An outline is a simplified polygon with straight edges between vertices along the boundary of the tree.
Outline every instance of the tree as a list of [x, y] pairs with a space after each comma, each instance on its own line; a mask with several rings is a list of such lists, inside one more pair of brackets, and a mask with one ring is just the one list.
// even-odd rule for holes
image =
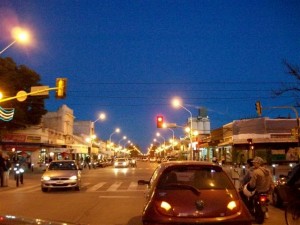
[[280, 89], [272, 91], [275, 96], [279, 96], [284, 94], [287, 93], [292, 93], [295, 99], [295, 107], [300, 107], [300, 70], [298, 66], [290, 64], [286, 60], [282, 60], [284, 65], [287, 69], [287, 74], [295, 78], [296, 80], [296, 82], [292, 84], [291, 83], [285, 84], [287, 83], [282, 84], [282, 86]]
[[[0, 90], [3, 94], [4, 97], [11, 97], [16, 96], [17, 93], [22, 90], [29, 93], [32, 86], [41, 86], [39, 74], [24, 65], [16, 65], [12, 58], [0, 58]], [[44, 101], [47, 96], [27, 96], [27, 100], [20, 102], [16, 99], [0, 103], [1, 108], [14, 108], [15, 110], [14, 116], [12, 120], [7, 122], [0, 120], [0, 130], [6, 129], [11, 130], [13, 129], [24, 128], [29, 125], [35, 125], [40, 124], [42, 116], [48, 112], [44, 107]]]

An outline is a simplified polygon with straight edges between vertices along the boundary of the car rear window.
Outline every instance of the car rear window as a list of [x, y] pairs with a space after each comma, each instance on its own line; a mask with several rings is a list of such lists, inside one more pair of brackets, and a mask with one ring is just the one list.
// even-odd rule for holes
[[172, 186], [177, 185], [180, 187], [180, 185], [187, 185], [192, 186], [199, 190], [204, 189], [235, 189], [232, 183], [228, 177], [223, 170], [217, 167], [183, 167], [179, 168], [173, 168], [168, 170], [163, 173], [159, 181], [158, 187], [163, 188], [172, 185]]

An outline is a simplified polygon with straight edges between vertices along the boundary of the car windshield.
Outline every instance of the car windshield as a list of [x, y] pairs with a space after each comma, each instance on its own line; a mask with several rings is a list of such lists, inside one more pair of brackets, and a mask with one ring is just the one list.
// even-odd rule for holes
[[182, 167], [180, 168], [176, 167], [176, 168], [168, 170], [164, 173], [159, 181], [158, 187], [163, 189], [171, 187], [174, 188], [178, 185], [178, 188], [186, 186], [191, 186], [199, 190], [204, 189], [235, 189], [230, 180], [222, 170], [216, 168], [202, 167]]
[[77, 168], [75, 164], [76, 163], [70, 162], [51, 162], [48, 169], [51, 170], [77, 170]]

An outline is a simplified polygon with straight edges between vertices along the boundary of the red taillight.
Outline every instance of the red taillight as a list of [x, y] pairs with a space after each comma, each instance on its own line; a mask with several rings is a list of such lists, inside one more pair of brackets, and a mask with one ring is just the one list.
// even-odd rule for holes
[[261, 201], [259, 202], [266, 202], [267, 200], [267, 196], [263, 195], [261, 195], [259, 200]]

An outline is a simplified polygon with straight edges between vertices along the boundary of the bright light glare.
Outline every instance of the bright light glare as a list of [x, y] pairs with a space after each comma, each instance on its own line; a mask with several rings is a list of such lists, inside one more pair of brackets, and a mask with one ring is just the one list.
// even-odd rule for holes
[[171, 206], [168, 202], [162, 201], [160, 207], [166, 210], [167, 211], [169, 211], [171, 208]]
[[237, 207], [237, 205], [235, 201], [230, 201], [227, 206], [228, 209], [232, 210]]
[[24, 30], [19, 27], [14, 27], [12, 31], [12, 35], [15, 41], [16, 40], [18, 42], [25, 44], [29, 42], [30, 36], [28, 32]]
[[77, 180], [77, 176], [75, 175], [73, 176], [72, 177], [71, 175], [70, 180]]
[[172, 105], [176, 108], [180, 107], [181, 105], [181, 100], [177, 98], [174, 98], [172, 101]]

